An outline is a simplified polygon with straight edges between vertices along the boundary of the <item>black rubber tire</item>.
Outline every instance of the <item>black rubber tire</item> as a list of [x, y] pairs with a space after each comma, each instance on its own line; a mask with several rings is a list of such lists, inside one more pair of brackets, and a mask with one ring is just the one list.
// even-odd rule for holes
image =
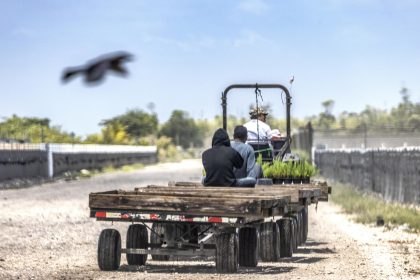
[[304, 244], [304, 234], [303, 219], [303, 215], [301, 210], [298, 214], [299, 218], [299, 243], [298, 245], [300, 246]]
[[292, 227], [292, 232], [291, 237], [293, 252], [296, 252], [297, 250], [297, 220], [295, 218], [291, 217]]
[[259, 255], [259, 232], [257, 228], [241, 228], [239, 231], [239, 265], [243, 267], [256, 267], [258, 263]]
[[104, 229], [101, 233], [99, 238], [98, 247], [98, 264], [100, 269], [106, 271], [110, 271], [118, 269], [120, 265], [121, 255], [121, 238], [120, 234], [117, 230], [113, 229]]
[[294, 213], [289, 217], [291, 217], [295, 220], [294, 224], [295, 223], [295, 249], [296, 251], [299, 245], [300, 247], [301, 241], [301, 223], [300, 216], [298, 213]]
[[[126, 248], [133, 248], [146, 249], [148, 244], [148, 234], [147, 229], [144, 225], [138, 224], [133, 224], [128, 227], [126, 242]], [[126, 254], [128, 265], [145, 265], [147, 258], [147, 254]]]
[[[163, 243], [160, 237], [165, 235], [165, 225], [161, 223], [153, 223], [152, 226], [152, 230], [150, 236], [150, 243], [153, 244], [161, 244]], [[170, 256], [168, 255], [152, 255], [152, 260], [164, 261], [168, 261]]]
[[271, 222], [265, 222], [260, 225], [260, 257], [262, 261], [267, 262], [272, 262], [280, 260], [280, 231], [277, 223]]
[[215, 239], [216, 241], [216, 256], [215, 260], [216, 264], [216, 269], [218, 273], [236, 273], [238, 268], [238, 255], [239, 247], [237, 235], [236, 233], [222, 233], [217, 235]]
[[293, 253], [292, 234], [292, 219], [287, 217], [285, 217], [277, 221], [280, 231], [280, 256], [281, 258], [292, 257]]
[[308, 207], [306, 204], [303, 210], [302, 209], [303, 223], [303, 243], [306, 243], [308, 235], [309, 225], [308, 214]]

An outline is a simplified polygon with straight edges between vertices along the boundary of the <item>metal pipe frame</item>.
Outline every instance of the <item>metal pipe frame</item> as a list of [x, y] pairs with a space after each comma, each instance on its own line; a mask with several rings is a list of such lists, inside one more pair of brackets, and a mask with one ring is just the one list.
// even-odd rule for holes
[[290, 123], [290, 117], [291, 97], [289, 91], [286, 87], [280, 84], [261, 84], [255, 83], [257, 84], [234, 84], [227, 87], [222, 94], [222, 98], [223, 118], [223, 129], [227, 130], [227, 95], [230, 90], [235, 89], [255, 89], [257, 88], [262, 89], [266, 88], [271, 89], [276, 89], [276, 88], [281, 90], [285, 93], [286, 97], [286, 127], [287, 137], [291, 138], [290, 131], [291, 130]]

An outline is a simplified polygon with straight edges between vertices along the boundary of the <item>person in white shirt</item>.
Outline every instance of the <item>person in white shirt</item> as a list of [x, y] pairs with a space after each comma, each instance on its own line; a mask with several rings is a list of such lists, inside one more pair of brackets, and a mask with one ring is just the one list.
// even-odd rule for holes
[[266, 122], [266, 118], [268, 114], [264, 109], [260, 108], [255, 108], [250, 111], [250, 116], [251, 120], [243, 125], [243, 126], [247, 128], [248, 134], [248, 141], [255, 141], [259, 140], [262, 141], [275, 140], [280, 138], [280, 133], [278, 129], [271, 130], [270, 126]]

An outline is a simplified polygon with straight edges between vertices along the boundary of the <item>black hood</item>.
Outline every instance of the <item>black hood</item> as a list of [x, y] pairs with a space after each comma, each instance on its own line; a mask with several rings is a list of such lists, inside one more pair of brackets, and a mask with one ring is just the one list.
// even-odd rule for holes
[[230, 142], [229, 137], [227, 133], [224, 129], [220, 128], [215, 131], [215, 132], [212, 139], [212, 147], [217, 146], [230, 146]]

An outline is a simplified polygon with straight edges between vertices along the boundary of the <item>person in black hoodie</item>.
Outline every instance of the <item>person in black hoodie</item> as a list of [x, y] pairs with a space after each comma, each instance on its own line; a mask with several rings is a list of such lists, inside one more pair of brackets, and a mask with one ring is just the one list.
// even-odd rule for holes
[[212, 148], [205, 151], [202, 155], [202, 161], [206, 174], [203, 183], [206, 186], [236, 186], [236, 179], [233, 170], [236, 168], [241, 168], [243, 164], [243, 160], [240, 154], [235, 149], [231, 148], [228, 134], [224, 129], [220, 128], [215, 131], [212, 140]]
[[252, 182], [244, 181], [243, 179], [237, 180], [234, 173], [234, 168], [240, 169], [245, 161], [238, 152], [230, 146], [230, 141], [227, 133], [224, 129], [220, 128], [214, 132], [212, 140], [212, 148], [205, 151], [202, 155], [202, 161], [206, 174], [205, 178], [203, 180], [203, 184], [206, 186], [255, 186], [255, 180]]

